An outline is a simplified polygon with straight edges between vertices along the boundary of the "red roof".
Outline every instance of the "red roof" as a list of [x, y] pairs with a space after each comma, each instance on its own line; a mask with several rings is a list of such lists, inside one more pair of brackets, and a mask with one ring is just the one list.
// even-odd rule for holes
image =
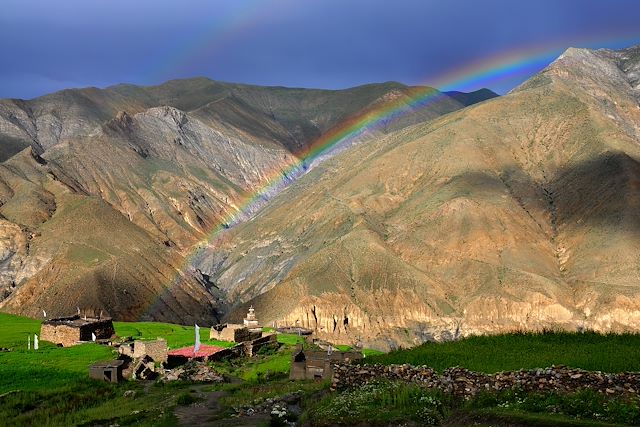
[[191, 346], [169, 351], [168, 354], [170, 356], [181, 356], [189, 358], [196, 357], [207, 357], [212, 355], [224, 349], [223, 347], [211, 346], [202, 344], [198, 352], [194, 356], [194, 346]]

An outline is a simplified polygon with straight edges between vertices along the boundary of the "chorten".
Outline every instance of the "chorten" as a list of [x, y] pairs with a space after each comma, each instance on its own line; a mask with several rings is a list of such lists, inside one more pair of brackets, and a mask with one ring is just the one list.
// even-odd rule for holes
[[244, 326], [248, 328], [249, 329], [261, 329], [259, 323], [256, 318], [255, 313], [253, 306], [251, 306], [244, 321]]

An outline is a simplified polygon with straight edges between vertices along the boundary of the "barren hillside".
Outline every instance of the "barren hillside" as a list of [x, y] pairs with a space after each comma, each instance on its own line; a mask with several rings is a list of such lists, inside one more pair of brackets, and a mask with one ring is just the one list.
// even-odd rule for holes
[[[411, 88], [395, 83], [375, 84], [339, 91], [273, 88], [223, 83], [201, 78], [173, 81], [154, 87], [120, 85], [104, 89], [91, 88], [67, 90], [31, 100], [0, 100], [0, 264], [0, 309], [35, 316], [45, 310], [53, 316], [74, 313], [77, 306], [99, 309], [120, 319], [150, 319], [207, 324], [218, 320], [224, 296], [201, 276], [192, 273], [188, 257], [198, 243], [240, 208], [240, 200], [264, 185], [269, 177], [278, 175], [301, 156], [312, 141], [342, 121], [378, 103], [384, 103], [390, 94], [408, 99]], [[445, 95], [439, 101], [405, 116], [405, 126], [464, 107], [464, 102]], [[479, 92], [482, 99], [493, 95]]]
[[234, 230], [199, 264], [238, 306], [231, 318], [244, 311], [244, 303], [252, 302], [265, 321], [304, 325], [335, 341], [352, 342], [360, 339], [383, 346], [416, 343], [427, 339], [517, 329], [538, 329], [547, 327], [588, 328], [610, 330], [640, 329], [640, 88], [638, 84], [640, 47], [620, 51], [569, 49], [549, 67], [507, 95], [391, 134], [374, 142], [356, 147], [323, 164], [276, 198], [258, 217]]

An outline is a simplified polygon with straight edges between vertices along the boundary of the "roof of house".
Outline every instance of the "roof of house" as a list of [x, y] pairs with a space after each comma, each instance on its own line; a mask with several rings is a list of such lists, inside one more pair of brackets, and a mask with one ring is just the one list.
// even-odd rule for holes
[[216, 346], [206, 345], [202, 344], [198, 352], [194, 354], [194, 346], [191, 346], [173, 350], [169, 351], [168, 354], [170, 356], [180, 356], [189, 358], [198, 357], [207, 357], [212, 355], [220, 351], [225, 350], [225, 348]]
[[45, 321], [43, 324], [56, 326], [60, 325], [64, 325], [72, 327], [80, 327], [85, 325], [90, 324], [108, 321], [112, 320], [109, 318], [103, 318], [101, 319], [89, 317], [88, 318], [84, 318], [78, 315], [73, 316], [60, 318], [56, 318]]
[[93, 368], [116, 368], [122, 365], [123, 365], [124, 361], [119, 359], [115, 360], [98, 362], [97, 362], [90, 366]]

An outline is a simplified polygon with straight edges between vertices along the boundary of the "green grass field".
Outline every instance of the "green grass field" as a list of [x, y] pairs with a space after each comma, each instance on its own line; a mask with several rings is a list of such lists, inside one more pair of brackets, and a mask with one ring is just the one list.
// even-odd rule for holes
[[558, 332], [541, 334], [529, 333], [519, 333], [491, 336], [474, 336], [457, 341], [442, 343], [427, 343], [411, 349], [395, 351], [387, 354], [367, 357], [363, 363], [427, 365], [439, 371], [455, 366], [461, 366], [474, 371], [489, 373], [511, 370], [542, 368], [560, 364], [576, 368], [614, 373], [628, 371], [640, 371], [640, 334], [604, 335], [591, 332], [581, 333], [570, 333]]
[[0, 347], [9, 348], [10, 352], [0, 352], [0, 393], [16, 390], [30, 391], [60, 387], [67, 385], [87, 376], [88, 366], [95, 361], [109, 359], [113, 356], [112, 349], [95, 344], [88, 344], [67, 348], [61, 348], [49, 343], [41, 341], [39, 351], [27, 351], [27, 338], [29, 334], [39, 333], [41, 321], [0, 313]]

